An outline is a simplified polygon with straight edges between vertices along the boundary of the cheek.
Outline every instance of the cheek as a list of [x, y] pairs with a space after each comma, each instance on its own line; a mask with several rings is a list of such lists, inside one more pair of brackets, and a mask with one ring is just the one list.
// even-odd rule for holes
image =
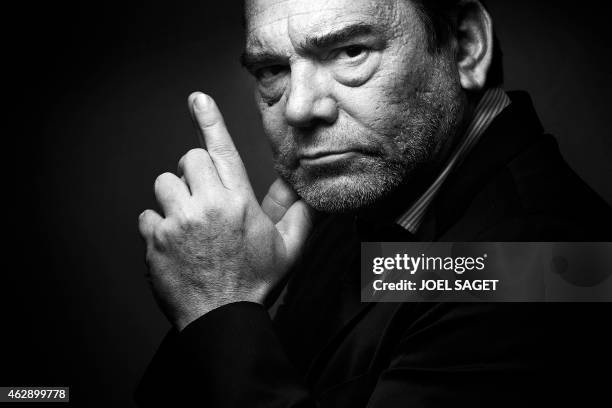
[[280, 100], [277, 104], [270, 106], [264, 101], [259, 101], [258, 104], [262, 121], [263, 128], [273, 152], [275, 156], [283, 144], [287, 143], [289, 128], [284, 116], [284, 100]]
[[[418, 62], [411, 58], [392, 58], [381, 65], [380, 69], [372, 79], [362, 86], [354, 88], [342, 87], [337, 88], [338, 99], [342, 109], [355, 120], [372, 129], [381, 133], [385, 133], [397, 129], [414, 108], [414, 102], [422, 93], [427, 91], [426, 69], [423, 69], [423, 62]], [[415, 70], [415, 66], [422, 67]]]
[[399, 84], [395, 85], [393, 81], [382, 77], [377, 80], [369, 83], [358, 88], [346, 88], [338, 90], [338, 99], [341, 109], [347, 113], [347, 115], [367, 128], [377, 131], [381, 131], [389, 127], [394, 127], [394, 122], [397, 121], [405, 109], [405, 103], [406, 98], [405, 94], [398, 91]]

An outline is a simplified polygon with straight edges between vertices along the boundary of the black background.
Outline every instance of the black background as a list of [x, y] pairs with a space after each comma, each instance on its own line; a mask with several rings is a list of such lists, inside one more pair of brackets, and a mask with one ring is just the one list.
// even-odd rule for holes
[[[11, 28], [5, 28], [5, 90], [6, 114], [14, 126], [5, 132], [3, 155], [4, 248], [1, 321], [3, 345], [0, 366], [0, 385], [70, 385], [74, 404], [90, 406], [130, 405], [133, 388], [169, 325], [157, 309], [143, 276], [143, 250], [137, 231], [137, 215], [154, 204], [152, 186], [157, 174], [175, 170], [179, 157], [198, 143], [186, 111], [186, 98], [193, 90], [203, 90], [217, 99], [247, 167], [255, 189], [260, 198], [274, 178], [270, 157], [254, 105], [250, 80], [237, 61], [242, 45], [241, 2], [183, 2], [118, 4], [109, 1], [83, 4], [28, 4], [5, 13]], [[612, 199], [610, 92], [609, 24], [605, 11], [589, 5], [558, 1], [497, 1], [488, 1], [505, 54], [506, 89], [525, 89], [531, 93], [546, 129], [557, 136], [564, 156], [576, 171], [610, 203]]]

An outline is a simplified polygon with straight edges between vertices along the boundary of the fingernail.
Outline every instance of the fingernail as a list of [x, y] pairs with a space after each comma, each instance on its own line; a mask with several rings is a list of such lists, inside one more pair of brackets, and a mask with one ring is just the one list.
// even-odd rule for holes
[[203, 111], [207, 110], [210, 101], [210, 97], [204, 94], [198, 94], [195, 99], [194, 104], [194, 108], [198, 111]]

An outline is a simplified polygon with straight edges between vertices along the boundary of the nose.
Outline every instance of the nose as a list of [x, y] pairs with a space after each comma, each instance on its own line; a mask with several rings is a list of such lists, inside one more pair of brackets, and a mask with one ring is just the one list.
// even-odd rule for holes
[[338, 110], [337, 103], [331, 94], [332, 79], [327, 77], [323, 69], [309, 62], [303, 62], [299, 63], [295, 63], [291, 70], [291, 80], [290, 91], [287, 99], [285, 111], [286, 120], [290, 126], [302, 128], [315, 126], [317, 123], [332, 124], [337, 120], [338, 114]]

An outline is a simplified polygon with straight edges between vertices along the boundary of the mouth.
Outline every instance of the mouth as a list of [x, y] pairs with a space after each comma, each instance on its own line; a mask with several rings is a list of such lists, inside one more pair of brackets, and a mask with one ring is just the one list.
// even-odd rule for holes
[[333, 164], [338, 162], [350, 160], [355, 158], [361, 155], [361, 153], [352, 149], [347, 151], [340, 151], [320, 152], [309, 154], [305, 154], [300, 156], [299, 160], [301, 165], [308, 167], [321, 166]]

